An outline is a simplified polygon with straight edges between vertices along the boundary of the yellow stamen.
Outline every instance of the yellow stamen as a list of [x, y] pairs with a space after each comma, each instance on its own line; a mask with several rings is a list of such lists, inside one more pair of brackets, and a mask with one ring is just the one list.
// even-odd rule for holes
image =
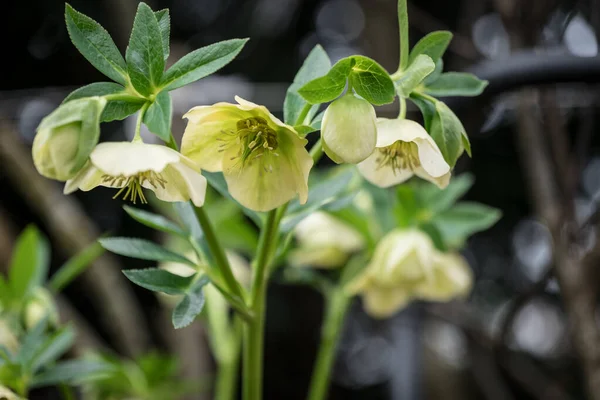
[[125, 175], [112, 176], [106, 174], [102, 176], [102, 183], [108, 184], [108, 186], [113, 186], [120, 187], [120, 189], [113, 198], [114, 199], [118, 198], [124, 191], [123, 200], [129, 200], [135, 205], [138, 199], [138, 197], [142, 204], [148, 203], [142, 189], [144, 183], [147, 182], [151, 184], [155, 189], [159, 186], [165, 189], [167, 181], [157, 173], [153, 171], [145, 171], [132, 176], [123, 176]]
[[391, 145], [383, 148], [378, 148], [379, 154], [376, 160], [378, 164], [378, 169], [385, 167], [389, 167], [393, 169], [394, 174], [402, 170], [407, 170], [405, 169], [413, 170], [421, 165], [418, 156], [418, 149], [416, 144], [412, 142], [397, 141]]

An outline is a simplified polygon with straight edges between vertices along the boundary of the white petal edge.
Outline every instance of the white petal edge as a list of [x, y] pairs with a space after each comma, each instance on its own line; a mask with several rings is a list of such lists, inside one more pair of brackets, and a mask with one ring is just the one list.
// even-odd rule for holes
[[132, 176], [145, 171], [153, 171], [159, 173], [163, 171], [167, 165], [178, 162], [181, 158], [179, 153], [165, 146], [141, 143], [119, 142], [105, 142], [98, 145], [92, 152], [90, 156], [90, 160], [93, 165], [108, 175], [113, 176]]

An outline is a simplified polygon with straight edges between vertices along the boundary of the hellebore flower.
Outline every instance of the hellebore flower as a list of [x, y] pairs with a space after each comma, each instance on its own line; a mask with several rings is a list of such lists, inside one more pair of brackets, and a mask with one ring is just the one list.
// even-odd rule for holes
[[33, 329], [38, 323], [44, 319], [47, 319], [50, 324], [54, 326], [58, 326], [59, 320], [59, 314], [57, 308], [51, 295], [45, 288], [40, 287], [35, 289], [33, 295], [26, 301], [24, 309], [23, 319], [26, 329]]
[[458, 255], [440, 253], [435, 249], [431, 240], [426, 234], [416, 230], [407, 231], [397, 230], [385, 236], [378, 245], [370, 263], [365, 269], [347, 288], [348, 292], [354, 294], [358, 293], [362, 294], [365, 309], [368, 314], [378, 318], [389, 317], [404, 307], [413, 299], [421, 299], [437, 301], [446, 301], [465, 294], [469, 291], [472, 279], [469, 268], [465, 261]]
[[321, 127], [321, 133], [323, 148], [326, 154], [336, 163], [350, 163], [355, 164], [364, 160], [374, 152], [377, 141], [376, 112], [370, 103], [351, 94], [347, 94], [329, 104], [324, 114]]
[[142, 188], [151, 189], [160, 200], [171, 202], [187, 201], [191, 199], [194, 204], [199, 207], [203, 205], [206, 191], [206, 180], [201, 174], [196, 164], [176, 151], [161, 145], [155, 145], [136, 142], [106, 142], [98, 145], [90, 155], [89, 161], [83, 169], [73, 178], [66, 183], [64, 191], [66, 195], [77, 190], [88, 191], [99, 186], [120, 188], [114, 198], [122, 194], [125, 200], [130, 200], [135, 204], [138, 199], [143, 203], [147, 203]]
[[401, 119], [390, 119], [378, 118], [377, 123], [378, 130], [376, 150], [364, 161], [358, 164], [359, 171], [368, 181], [380, 187], [387, 187], [401, 183], [416, 175], [435, 184], [442, 189], [448, 185], [450, 178], [450, 168], [435, 142], [423, 127], [414, 121]]
[[256, 211], [267, 211], [282, 205], [298, 194], [300, 202], [305, 204], [308, 194], [308, 177], [313, 161], [305, 148], [307, 141], [303, 138], [290, 126], [283, 123], [269, 112], [264, 106], [260, 106], [236, 96], [236, 101], [240, 104], [218, 103], [212, 106], [201, 106], [191, 109], [184, 117], [189, 121], [182, 139], [182, 153], [196, 162], [201, 168], [211, 172], [222, 171], [226, 180], [230, 194], [243, 206]]
[[33, 144], [32, 153], [34, 164], [39, 173], [47, 178], [65, 181], [73, 177], [85, 164], [89, 155], [98, 141], [100, 130], [100, 117], [106, 104], [106, 99], [99, 97], [91, 97], [71, 101], [62, 105], [42, 120], [39, 126]]
[[360, 233], [345, 223], [326, 213], [318, 211], [308, 216], [297, 225], [294, 232], [299, 247], [290, 253], [289, 260], [292, 265], [301, 266], [310, 266], [320, 268], [334, 268], [343, 266], [351, 254], [360, 250], [365, 246], [364, 240]]

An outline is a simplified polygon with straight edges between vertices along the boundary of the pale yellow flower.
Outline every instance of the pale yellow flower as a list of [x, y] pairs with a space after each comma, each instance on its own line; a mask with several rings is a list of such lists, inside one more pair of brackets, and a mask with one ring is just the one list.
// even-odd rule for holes
[[115, 197], [122, 194], [125, 200], [129, 199], [134, 203], [139, 199], [142, 203], [146, 202], [142, 188], [152, 190], [160, 200], [171, 202], [191, 201], [198, 207], [203, 206], [206, 189], [206, 180], [201, 174], [197, 165], [191, 160], [177, 152], [164, 146], [133, 142], [106, 142], [100, 144], [94, 149], [86, 166], [73, 178], [66, 183], [64, 191], [66, 195], [77, 190], [88, 191], [99, 186], [116, 188], [120, 189]]
[[364, 161], [358, 164], [359, 171], [368, 181], [380, 187], [387, 187], [401, 183], [416, 175], [435, 184], [442, 189], [448, 185], [451, 173], [450, 168], [435, 142], [423, 127], [414, 121], [402, 119], [392, 119], [378, 118], [377, 123], [378, 130], [376, 150]]
[[59, 314], [55, 303], [49, 291], [42, 287], [38, 287], [33, 294], [27, 301], [25, 305], [23, 317], [26, 329], [33, 329], [38, 323], [44, 319], [47, 319], [50, 324], [57, 326], [59, 322]]
[[243, 206], [256, 211], [269, 211], [287, 202], [297, 195], [302, 204], [306, 202], [308, 194], [308, 177], [313, 161], [305, 148], [307, 141], [303, 138], [290, 126], [283, 123], [265, 108], [235, 96], [236, 101], [240, 104], [220, 103], [210, 106], [201, 106], [191, 109], [184, 117], [189, 121], [182, 140], [181, 153], [192, 159], [203, 169], [213, 172], [222, 171], [226, 180], [230, 194]]
[[303, 219], [295, 228], [294, 234], [299, 246], [290, 253], [289, 260], [292, 265], [301, 266], [310, 266], [320, 268], [334, 268], [343, 266], [351, 254], [360, 250], [365, 246], [364, 239], [360, 233], [340, 220], [324, 212], [318, 211]]
[[461, 256], [454, 254], [446, 254], [438, 252], [427, 235], [417, 230], [394, 230], [387, 235], [379, 242], [369, 266], [346, 288], [350, 294], [362, 294], [365, 311], [376, 318], [387, 318], [403, 308], [411, 301], [415, 299], [438, 301], [447, 301], [453, 298], [466, 295], [471, 288], [472, 276], [468, 265]]
[[373, 106], [367, 101], [351, 94], [347, 94], [331, 103], [326, 110], [323, 117], [321, 128], [322, 145], [325, 152], [334, 162], [339, 163], [345, 162], [355, 164], [364, 160], [374, 152], [377, 141], [376, 115]]
[[[12, 352], [17, 352], [19, 345], [19, 343], [16, 337], [8, 325], [5, 321], [0, 319], [0, 346], [4, 347], [8, 350]], [[1, 395], [1, 390], [0, 393]]]

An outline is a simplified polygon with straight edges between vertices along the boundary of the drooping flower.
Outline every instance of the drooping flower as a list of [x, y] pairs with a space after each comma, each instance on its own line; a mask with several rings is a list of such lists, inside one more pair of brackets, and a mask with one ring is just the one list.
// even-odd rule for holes
[[350, 163], [355, 164], [364, 160], [374, 152], [377, 141], [376, 112], [370, 103], [349, 93], [331, 103], [326, 110], [323, 117], [321, 128], [322, 145], [325, 152], [335, 163]]
[[308, 177], [313, 161], [305, 148], [307, 141], [303, 138], [290, 126], [283, 123], [269, 112], [266, 108], [240, 98], [236, 96], [236, 101], [240, 104], [218, 103], [212, 106], [201, 106], [191, 109], [184, 117], [189, 121], [182, 140], [181, 153], [192, 159], [203, 169], [213, 172], [222, 171], [226, 180], [230, 194], [240, 203], [250, 209], [258, 211], [269, 211], [287, 202], [297, 194], [302, 204], [306, 202], [308, 194]]
[[340, 220], [324, 212], [319, 211], [310, 215], [299, 223], [293, 231], [299, 247], [290, 252], [289, 260], [292, 265], [301, 266], [310, 266], [320, 268], [334, 268], [343, 266], [351, 254], [364, 248], [365, 244], [364, 239], [359, 232]]
[[390, 119], [378, 118], [377, 123], [377, 148], [366, 160], [358, 164], [359, 171], [368, 181], [380, 187], [387, 187], [401, 183], [416, 175], [435, 184], [442, 189], [448, 185], [451, 173], [450, 168], [435, 142], [423, 127], [414, 121], [402, 119]]
[[106, 99], [99, 97], [90, 97], [71, 101], [62, 105], [41, 121], [33, 144], [32, 153], [34, 164], [39, 173], [47, 178], [65, 181], [73, 177], [85, 164], [89, 155], [98, 141], [100, 129], [99, 123], [101, 114], [106, 104]]
[[397, 230], [390, 233], [380, 241], [370, 263], [365, 269], [347, 288], [348, 292], [354, 294], [361, 293], [366, 312], [375, 317], [380, 318], [388, 317], [404, 307], [413, 299], [422, 299], [436, 301], [446, 301], [466, 294], [470, 290], [472, 278], [468, 265], [460, 256], [453, 254], [442, 254], [435, 249], [431, 240], [426, 234], [416, 230], [403, 231]]
[[116, 188], [120, 189], [114, 197], [122, 195], [125, 200], [131, 200], [134, 204], [138, 199], [143, 203], [147, 202], [142, 188], [152, 190], [160, 200], [170, 202], [191, 201], [198, 207], [203, 206], [206, 189], [206, 179], [200, 174], [198, 166], [191, 160], [176, 151], [161, 145], [155, 145], [136, 142], [106, 142], [98, 145], [90, 155], [89, 161], [83, 169], [73, 178], [66, 182], [64, 193], [68, 194], [78, 190], [88, 191], [99, 186]]

